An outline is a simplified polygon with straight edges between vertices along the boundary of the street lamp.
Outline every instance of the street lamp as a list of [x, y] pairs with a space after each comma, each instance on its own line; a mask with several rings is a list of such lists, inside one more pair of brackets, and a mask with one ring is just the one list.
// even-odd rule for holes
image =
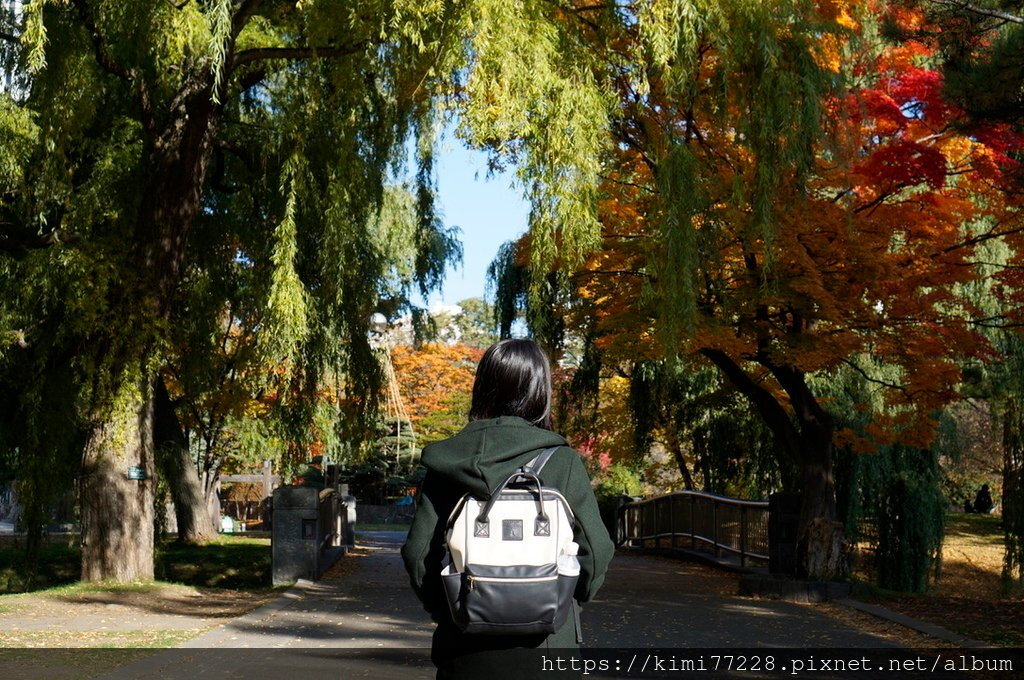
[[386, 349], [388, 337], [389, 324], [386, 316], [379, 312], [374, 312], [370, 318], [369, 338], [370, 347], [375, 350]]

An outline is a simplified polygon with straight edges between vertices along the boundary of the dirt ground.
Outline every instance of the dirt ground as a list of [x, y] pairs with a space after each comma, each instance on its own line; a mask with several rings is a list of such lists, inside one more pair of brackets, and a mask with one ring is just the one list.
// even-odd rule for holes
[[929, 592], [921, 595], [880, 594], [871, 598], [876, 603], [916, 619], [928, 621], [968, 637], [1001, 646], [1024, 647], [1024, 597], [1008, 598], [1001, 595], [1001, 576], [1004, 550], [997, 517], [966, 516], [956, 515], [950, 518], [947, 528], [939, 577]]
[[117, 647], [121, 648], [174, 646], [202, 632], [264, 604], [278, 595], [275, 591], [254, 592], [212, 589], [158, 583], [144, 586], [102, 588], [95, 586], [85, 587], [78, 585], [41, 592], [0, 597], [0, 647], [46, 648]]

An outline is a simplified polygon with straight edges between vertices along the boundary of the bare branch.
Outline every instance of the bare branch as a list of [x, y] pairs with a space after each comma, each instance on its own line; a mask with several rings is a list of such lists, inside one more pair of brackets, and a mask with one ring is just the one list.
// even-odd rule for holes
[[789, 414], [774, 395], [745, 371], [736, 360], [720, 349], [704, 347], [698, 350], [699, 354], [710, 360], [725, 376], [756, 408], [787, 454], [795, 460], [799, 460], [800, 435], [793, 423]]
[[842, 362], [853, 369], [869, 382], [875, 384], [904, 392], [907, 390], [906, 386], [893, 383], [876, 378], [867, 373], [864, 369], [847, 359], [842, 359]]
[[650, 275], [642, 271], [630, 270], [594, 269], [586, 269], [573, 275], [573, 279], [588, 277], [596, 277], [600, 275], [613, 276], [619, 276], [634, 277], [646, 279], [651, 279]]
[[574, 14], [579, 22], [586, 25], [596, 32], [600, 31], [599, 25], [585, 16], [586, 13], [610, 8], [614, 5], [606, 5], [598, 4], [581, 7], [576, 7], [568, 6], [556, 0], [548, 0], [549, 4], [553, 5], [558, 9], [567, 13]]
[[263, 82], [268, 75], [266, 69], [262, 68], [256, 68], [247, 71], [239, 80], [239, 87], [240, 91], [244, 92]]
[[85, 27], [89, 31], [95, 57], [98, 63], [105, 71], [134, 86], [141, 114], [141, 121], [147, 132], [153, 133], [155, 129], [155, 121], [152, 108], [152, 102], [147, 86], [136, 70], [129, 68], [117, 61], [109, 51], [107, 43], [97, 26], [86, 0], [74, 0], [80, 19]]
[[967, 322], [972, 325], [985, 328], [1002, 329], [1007, 329], [1024, 327], [1024, 322], [1010, 320], [1013, 317], [1019, 317], [1024, 308], [1018, 307], [990, 316], [971, 319]]
[[972, 321], [972, 325], [984, 328], [1006, 330], [1024, 328], [1024, 322], [1006, 322], [1000, 323], [988, 322]]
[[909, 183], [901, 183], [891, 187], [871, 201], [854, 208], [853, 211], [856, 214], [867, 211], [872, 211], [892, 196], [896, 195], [900, 191], [910, 185]]
[[603, 174], [599, 176], [601, 180], [608, 183], [631, 187], [645, 192], [649, 194], [654, 194], [655, 190], [649, 186], [625, 180], [622, 180], [612, 176]]
[[136, 73], [113, 58], [89, 8], [86, 0], [74, 0], [74, 4], [78, 11], [79, 16], [83, 24], [90, 34], [95, 56], [101, 67], [109, 73], [128, 82], [133, 82], [136, 78]]
[[931, 0], [932, 4], [942, 5], [979, 15], [999, 19], [1005, 22], [1019, 24], [1024, 24], [1024, 17], [1012, 14], [1001, 10], [976, 6], [962, 0]]
[[960, 249], [974, 246], [983, 242], [1008, 236], [1024, 232], [1024, 224], [1000, 230], [997, 223], [992, 229], [957, 243], [948, 246], [933, 255], [935, 257], [942, 254], [946, 254]]
[[958, 262], [949, 263], [954, 266], [961, 267], [979, 267], [983, 266], [1001, 270], [1024, 270], [1024, 265], [1016, 265], [992, 261], [978, 260], [972, 260], [974, 261]]

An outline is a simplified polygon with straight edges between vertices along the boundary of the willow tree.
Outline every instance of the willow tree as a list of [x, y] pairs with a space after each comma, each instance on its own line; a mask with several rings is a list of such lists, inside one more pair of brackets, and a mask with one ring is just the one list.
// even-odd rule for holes
[[[607, 229], [621, 244], [648, 238], [640, 272], [636, 258], [622, 258], [624, 272], [601, 256], [581, 269], [618, 272], [595, 298], [613, 303], [625, 299], [636, 356], [647, 357], [650, 342], [660, 345], [655, 355], [679, 356], [703, 347], [692, 338], [699, 314], [698, 299], [704, 273], [720, 261], [715, 251], [719, 239], [736, 238], [750, 246], [750, 255], [759, 264], [776, 233], [778, 216], [774, 210], [795, 180], [809, 171], [823, 122], [822, 104], [840, 80], [824, 66], [817, 52], [822, 37], [834, 36], [842, 29], [809, 2], [715, 2], [668, 0], [598, 6], [580, 3], [562, 9], [561, 21], [569, 33], [593, 55], [578, 89], [606, 108], [589, 112], [591, 127], [613, 141], [564, 171], [541, 173], [534, 185], [534, 227], [530, 234], [531, 271], [547, 274], [557, 239], [547, 237], [550, 206], [585, 204], [591, 221], [598, 215], [597, 192], [590, 184], [567, 200], [562, 194], [566, 178], [591, 181], [602, 168], [606, 180], [637, 189], [646, 205], [635, 211], [636, 222], [619, 231], [604, 220]], [[798, 457], [815, 441], [827, 461], [832, 432], [826, 413], [811, 400], [805, 422], [822, 426], [800, 428], [792, 423], [792, 415], [744, 371], [744, 359], [729, 348], [711, 342], [705, 354], [757, 405], [784, 447]], [[814, 519], [832, 519], [827, 472], [816, 449], [813, 465], [805, 464], [804, 531]], [[826, 536], [816, 538], [818, 561], [834, 565], [835, 541]], [[577, 250], [558, 248], [563, 270], [575, 270], [582, 261]], [[716, 149], [731, 146], [744, 167], [726, 178], [735, 158], [717, 157]], [[778, 379], [798, 393], [803, 374], [779, 371]], [[544, 134], [520, 142], [529, 150], [544, 151]], [[533, 301], [542, 299], [545, 276], [534, 276]], [[729, 288], [719, 291], [718, 304], [730, 307]], [[730, 206], [728, 216], [714, 216], [713, 207]], [[622, 169], [634, 162], [641, 176]], [[599, 235], [585, 231], [593, 246]], [[734, 333], [723, 328], [719, 340]], [[500, 118], [490, 126], [501, 132]], [[726, 309], [722, 320], [735, 317]]]
[[[366, 338], [370, 315], [381, 304], [400, 310], [411, 285], [434, 287], [457, 247], [432, 213], [430, 155], [432, 96], [464, 47], [454, 4], [411, 1], [334, 3], [298, 0], [137, 0], [34, 0], [0, 35], [11, 88], [0, 96], [0, 313], [5, 407], [12, 426], [3, 430], [4, 447], [22, 465], [22, 476], [38, 481], [56, 467], [79, 468], [84, 579], [145, 580], [153, 575], [154, 424], [156, 384], [175, 358], [209, 351], [208, 343], [184, 348], [174, 342], [235, 319], [250, 320], [257, 352], [287, 392], [296, 406], [289, 421], [298, 432], [309, 414], [300, 397], [314, 393], [330, 379], [357, 422], [381, 376]], [[390, 179], [407, 156], [409, 135], [418, 133], [417, 214], [411, 252], [389, 250], [377, 219]], [[411, 276], [395, 289], [394, 263], [409, 257]]]
[[[616, 143], [603, 157], [602, 200], [594, 209], [601, 223], [603, 244], [571, 277], [579, 308], [590, 305], [607, 358], [618, 361], [683, 356], [711, 363], [747, 398], [776, 439], [785, 464], [799, 469], [802, 498], [798, 563], [808, 576], [831, 578], [843, 572], [844, 535], [836, 511], [833, 452], [838, 439], [866, 451], [897, 439], [923, 448], [934, 432], [929, 413], [954, 397], [958, 355], [983, 356], [987, 344], [970, 326], [970, 303], [951, 284], [976, 278], [972, 249], [983, 240], [1005, 238], [1017, 219], [1013, 206], [992, 186], [1012, 169], [994, 140], [964, 134], [958, 126], [963, 111], [943, 101], [940, 76], [926, 65], [931, 52], [921, 44], [892, 45], [880, 40], [875, 20], [856, 2], [688, 2], [680, 0], [599, 7], [582, 5], [562, 18], [601, 57], [602, 73], [617, 96], [609, 132]], [[841, 431], [811, 379], [841, 370], [858, 371], [885, 395], [867, 432]], [[520, 242], [536, 281], [548, 281], [542, 230]], [[872, 355], [891, 372], [876, 371]]]
[[[1024, 184], [1024, 168], [1020, 149], [1024, 141], [1024, 4], [1019, 0], [914, 0], [904, 3], [924, 20], [890, 26], [894, 34], [939, 48], [945, 96], [967, 115], [961, 124], [979, 138], [989, 141], [1012, 170], [992, 184], [1005, 193], [1005, 198], [1019, 208]], [[976, 392], [983, 392], [991, 405], [1003, 447], [1002, 522], [1006, 546], [1003, 575], [1007, 594], [1024, 586], [1024, 422], [1021, 405], [1021, 314], [1024, 309], [1024, 279], [1021, 275], [1024, 249], [1020, 222], [999, 225], [999, 230], [1007, 233], [1006, 243], [986, 253], [987, 283], [977, 294], [982, 312], [980, 322], [1003, 357], [987, 366], [986, 377]]]

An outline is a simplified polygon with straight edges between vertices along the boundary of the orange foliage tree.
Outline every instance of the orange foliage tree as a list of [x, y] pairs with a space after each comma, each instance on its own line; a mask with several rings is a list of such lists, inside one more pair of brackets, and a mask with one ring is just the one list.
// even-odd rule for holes
[[[962, 111], [942, 99], [942, 75], [930, 68], [931, 48], [913, 41], [889, 46], [861, 36], [861, 23], [887, 8], [874, 3], [857, 19], [854, 3], [821, 1], [795, 22], [764, 17], [761, 27], [779, 47], [771, 60], [726, 58], [710, 35], [697, 52], [683, 85], [653, 67], [646, 72], [646, 93], [636, 88], [640, 30], [626, 24], [611, 42], [622, 59], [611, 61], [621, 109], [614, 128], [617, 144], [607, 167], [599, 211], [603, 245], [574, 275], [576, 327], [592, 322], [607, 362], [689, 355], [710, 362], [751, 402], [801, 475], [802, 504], [797, 562], [803, 574], [827, 579], [843, 571], [843, 529], [836, 516], [832, 460], [836, 439], [864, 449], [895, 440], [924, 447], [934, 434], [931, 413], [954, 397], [960, 357], [988, 357], [988, 345], [972, 324], [978, 313], [963, 290], [980, 275], [973, 258], [977, 244], [1019, 231], [1019, 216], [998, 185], [1013, 168], [1005, 135], [970, 133], [961, 128]], [[863, 432], [837, 431], [834, 418], [808, 378], [851, 369], [877, 388], [872, 424]], [[902, 8], [888, 17], [896, 22], [922, 20]], [[803, 85], [815, 77], [828, 84], [816, 91]]]
[[426, 344], [419, 347], [397, 346], [392, 349], [391, 357], [402, 398], [418, 436], [421, 445], [449, 437], [458, 432], [467, 423], [472, 387], [477, 365], [483, 354], [482, 350], [464, 345]]
[[[983, 139], [1000, 155], [1001, 172], [993, 178], [993, 187], [1005, 191], [1007, 201], [1019, 202], [1024, 195], [1024, 167], [1020, 151], [1024, 137], [1024, 51], [1024, 4], [1019, 1], [991, 3], [937, 2], [922, 0], [902, 0], [912, 17], [924, 15], [926, 22], [905, 22], [897, 26], [905, 36], [937, 47], [943, 57], [944, 95], [968, 113], [961, 125], [976, 138]], [[984, 288], [988, 333], [1001, 354], [1000, 361], [985, 366], [985, 378], [978, 391], [987, 399], [996, 440], [987, 442], [986, 456], [1001, 456], [1002, 487], [999, 491], [1005, 547], [1003, 574], [1004, 595], [1024, 593], [1024, 400], [1024, 370], [1024, 336], [1020, 333], [1024, 320], [1024, 225], [1017, 225], [1017, 233], [1004, 229], [1007, 244], [991, 251], [989, 266], [995, 274]]]

